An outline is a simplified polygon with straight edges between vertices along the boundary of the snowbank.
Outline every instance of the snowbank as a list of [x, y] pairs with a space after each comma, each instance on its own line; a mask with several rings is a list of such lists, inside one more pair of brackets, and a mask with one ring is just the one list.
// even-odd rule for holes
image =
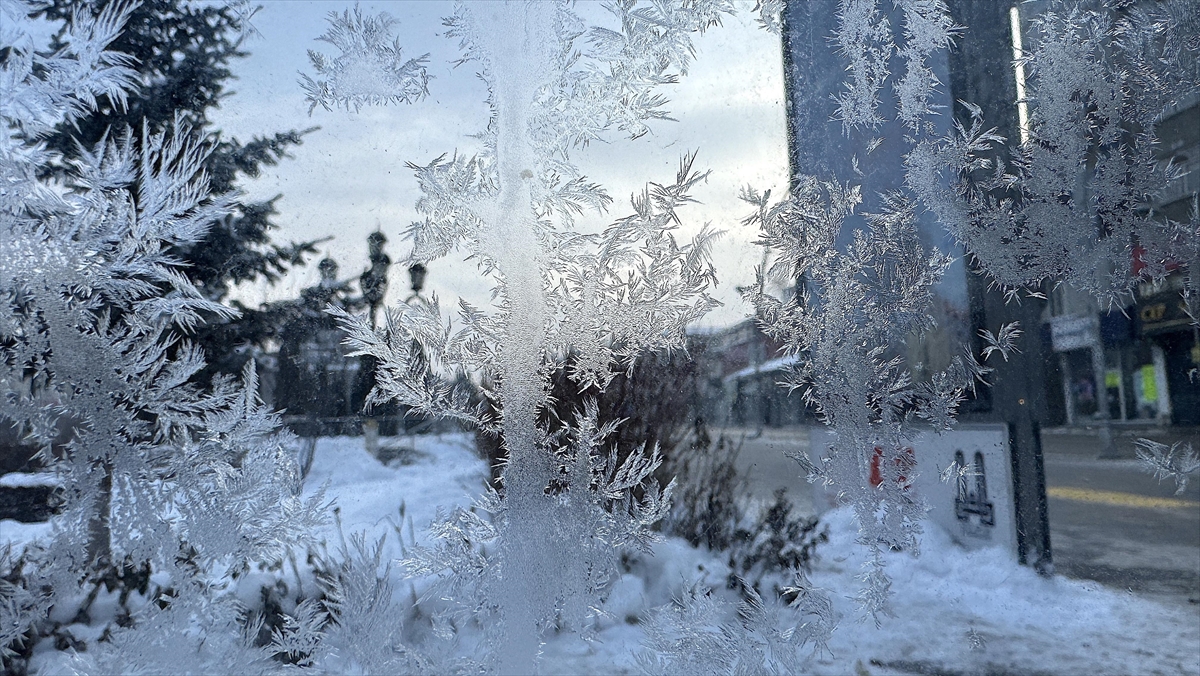
[[[929, 673], [1200, 674], [1200, 608], [1168, 605], [1084, 581], [1040, 577], [998, 549], [962, 550], [934, 524], [927, 524], [920, 556], [899, 552], [886, 555], [893, 584], [895, 617], [884, 619], [880, 627], [862, 620], [854, 602], [866, 553], [855, 541], [857, 531], [851, 511], [837, 508], [822, 517], [830, 528], [830, 542], [820, 547], [812, 582], [828, 591], [842, 620], [830, 644], [834, 653], [810, 661], [811, 673], [828, 675]], [[365, 452], [360, 438], [321, 439], [305, 491], [329, 481], [329, 497], [336, 499], [345, 531], [368, 530], [374, 538], [388, 532], [389, 553], [399, 551], [394, 529], [402, 502], [419, 542], [437, 510], [469, 503], [482, 489], [489, 472], [476, 454], [469, 434], [417, 437], [412, 465], [385, 467]], [[669, 538], [655, 546], [655, 557], [635, 559], [629, 573], [616, 582], [604, 607], [613, 615], [600, 623], [597, 642], [588, 644], [569, 633], [548, 637], [543, 664], [544, 673], [636, 673], [632, 654], [640, 648], [643, 632], [634, 619], [656, 605], [671, 602], [691, 580], [701, 579], [717, 593], [735, 598], [724, 586], [728, 570], [723, 556], [690, 547], [681, 539]], [[327, 526], [330, 545], [338, 540], [335, 524]]]
[[[423, 541], [427, 527], [434, 517], [439, 506], [445, 509], [468, 504], [481, 494], [490, 475], [486, 462], [476, 454], [472, 435], [467, 433], [382, 438], [381, 445], [405, 447], [404, 463], [382, 464], [366, 451], [362, 437], [333, 437], [320, 439], [315, 448], [313, 462], [306, 480], [304, 491], [308, 496], [327, 484], [327, 497], [335, 500], [344, 534], [366, 530], [368, 541], [374, 541], [384, 534], [388, 536], [388, 555], [399, 559], [399, 546], [395, 526], [403, 527], [406, 540], [410, 533], [410, 523], [418, 541]], [[331, 546], [340, 541], [336, 521], [331, 519], [322, 534]]]
[[[850, 511], [838, 508], [821, 517], [830, 527], [830, 542], [821, 546], [811, 582], [828, 591], [842, 620], [830, 643], [833, 652], [810, 660], [810, 673], [827, 675], [934, 673], [1200, 674], [1200, 606], [1168, 605], [1089, 582], [1039, 576], [1031, 569], [1016, 565], [1000, 549], [962, 550], [934, 525], [927, 524], [920, 557], [906, 552], [887, 553], [895, 615], [876, 627], [872, 621], [862, 622], [854, 601], [866, 553], [855, 541], [857, 531]], [[384, 466], [364, 450], [362, 438], [321, 438], [304, 492], [308, 494], [326, 484], [329, 498], [336, 500], [344, 534], [366, 530], [369, 542], [387, 533], [387, 557], [399, 559], [401, 546], [394, 527], [402, 525], [406, 541], [426, 539], [425, 530], [438, 509], [467, 504], [481, 493], [489, 474], [486, 464], [476, 455], [470, 434], [451, 434], [413, 438], [407, 464]], [[570, 633], [547, 637], [543, 673], [636, 674], [633, 653], [640, 649], [643, 632], [638, 620], [645, 612], [678, 596], [687, 583], [699, 579], [733, 601], [736, 596], [723, 585], [729, 573], [723, 556], [690, 547], [681, 539], [669, 538], [655, 546], [655, 557], [635, 557], [626, 575], [616, 582], [604, 607], [612, 615], [598, 623], [598, 641], [589, 644]], [[0, 548], [8, 541], [23, 542], [49, 531], [47, 524], [0, 523]], [[341, 542], [336, 523], [331, 520], [322, 533], [332, 551]], [[410, 589], [399, 569], [392, 570], [399, 595]]]
[[815, 662], [814, 673], [851, 674], [854, 661], [861, 659], [871, 673], [890, 673], [871, 665], [883, 664], [900, 673], [937, 673], [1200, 674], [1200, 607], [1167, 605], [1087, 581], [1070, 580], [1061, 576], [1043, 578], [1027, 567], [1016, 565], [1006, 553], [996, 548], [967, 552], [953, 543], [939, 527], [927, 523], [920, 557], [901, 552], [887, 555], [892, 584], [894, 618], [885, 618], [881, 627], [859, 622], [852, 598], [857, 591], [856, 575], [865, 561], [865, 551], [853, 542], [855, 528], [852, 512], [840, 508], [822, 517], [830, 527], [830, 542], [818, 550], [821, 560], [814, 572], [813, 583], [830, 590], [843, 620], [831, 643], [836, 658]]
[[11, 544], [13, 556], [20, 553], [26, 545], [38, 540], [49, 543], [52, 533], [52, 527], [49, 522], [31, 523], [25, 523], [9, 519], [0, 519], [0, 551]]

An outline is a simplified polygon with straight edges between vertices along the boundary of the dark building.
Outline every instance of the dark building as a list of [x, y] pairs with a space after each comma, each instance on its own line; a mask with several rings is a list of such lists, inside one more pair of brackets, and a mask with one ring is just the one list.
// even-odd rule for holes
[[[1051, 400], [1062, 409], [1057, 422], [1074, 426], [1102, 424], [1137, 426], [1200, 425], [1200, 379], [1192, 375], [1200, 365], [1200, 336], [1183, 303], [1184, 273], [1180, 261], [1168, 266], [1176, 269], [1161, 283], [1143, 282], [1123, 307], [1101, 308], [1093, 297], [1063, 285], [1051, 291], [1044, 323], [1049, 334], [1059, 376], [1059, 393]], [[1178, 100], [1165, 109], [1156, 130], [1159, 142], [1154, 151], [1159, 161], [1172, 163], [1179, 174], [1154, 199], [1153, 209], [1164, 218], [1188, 222], [1200, 185], [1200, 95], [1193, 93]], [[1048, 5], [1045, 1], [1017, 5], [1026, 34], [1031, 20]], [[1134, 275], [1141, 273], [1140, 249], [1136, 246], [1127, 264]]]

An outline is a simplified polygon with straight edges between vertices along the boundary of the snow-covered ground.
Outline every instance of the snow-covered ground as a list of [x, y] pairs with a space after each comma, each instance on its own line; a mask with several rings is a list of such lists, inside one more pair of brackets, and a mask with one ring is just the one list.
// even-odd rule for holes
[[393, 558], [400, 558], [400, 544], [396, 527], [402, 528], [406, 541], [411, 535], [424, 542], [424, 530], [436, 515], [437, 510], [469, 505], [483, 490], [490, 473], [485, 462], [476, 454], [473, 435], [464, 433], [382, 438], [381, 446], [402, 449], [400, 460], [384, 465], [366, 451], [362, 437], [335, 437], [319, 439], [314, 452], [313, 461], [305, 482], [305, 493], [310, 494], [326, 485], [327, 497], [335, 501], [338, 518], [329, 520], [324, 530], [331, 548], [339, 541], [338, 519], [345, 534], [364, 530], [370, 543], [386, 535], [385, 553]]
[[[823, 517], [830, 529], [830, 542], [821, 546], [811, 581], [829, 591], [842, 618], [831, 644], [832, 652], [809, 663], [814, 674], [995, 673], [1114, 674], [1200, 674], [1200, 607], [1166, 605], [1089, 582], [1042, 577], [996, 548], [968, 552], [958, 547], [934, 525], [928, 524], [919, 558], [902, 552], [888, 555], [893, 584], [895, 618], [886, 618], [880, 627], [860, 620], [854, 601], [866, 552], [856, 544], [854, 518], [847, 510], [834, 510]], [[402, 500], [418, 534], [433, 517], [437, 507], [467, 504], [482, 488], [489, 471], [475, 454], [469, 434], [416, 438], [414, 463], [406, 466], [383, 467], [365, 452], [358, 438], [323, 439], [318, 445], [308, 489], [328, 480], [330, 495], [339, 502], [344, 529], [392, 534]], [[643, 638], [638, 625], [619, 620], [672, 600], [690, 578], [700, 577], [723, 594], [728, 570], [720, 556], [696, 549], [673, 537], [657, 545], [654, 558], [636, 568], [646, 579], [626, 575], [607, 607], [619, 621], [602, 623], [598, 642], [588, 645], [569, 633], [550, 638], [545, 650], [545, 673], [636, 673], [633, 657]]]
[[1200, 607], [1171, 606], [1086, 581], [1040, 577], [1030, 568], [1013, 563], [1010, 556], [996, 548], [967, 552], [955, 545], [936, 525], [927, 525], [920, 557], [899, 553], [888, 556], [896, 617], [885, 620], [880, 628], [855, 622], [856, 614], [850, 597], [857, 591], [854, 577], [864, 560], [863, 551], [853, 543], [854, 517], [843, 509], [826, 514], [831, 541], [818, 551], [822, 558], [814, 571], [813, 582], [834, 592], [835, 603], [845, 618], [830, 644], [837, 658], [814, 665], [814, 673], [850, 673], [847, 667], [856, 662], [890, 665], [890, 670], [867, 666], [872, 673], [945, 673], [1162, 674], [1200, 674]]
[[[888, 554], [895, 615], [878, 626], [861, 621], [853, 599], [865, 553], [854, 541], [856, 529], [850, 512], [835, 509], [822, 517], [829, 528], [830, 542], [821, 545], [811, 581], [829, 592], [842, 619], [830, 645], [834, 655], [825, 654], [808, 662], [813, 674], [1051, 673], [1056, 674], [1200, 674], [1200, 607], [1166, 604], [1088, 582], [1040, 577], [999, 550], [964, 551], [932, 525], [928, 525], [919, 558], [903, 552]], [[467, 504], [480, 493], [490, 472], [476, 454], [470, 434], [446, 434], [405, 440], [411, 449], [404, 464], [383, 465], [364, 450], [362, 438], [326, 438], [319, 441], [305, 490], [311, 492], [324, 485], [337, 506], [343, 532], [367, 531], [370, 540], [387, 534], [387, 556], [399, 558], [401, 544], [395, 530], [398, 524], [409, 539], [410, 522], [418, 541], [438, 509]], [[653, 606], [670, 602], [691, 579], [701, 578], [719, 594], [734, 594], [723, 587], [728, 571], [722, 558], [672, 537], [656, 545], [654, 558], [640, 561], [617, 584], [605, 607], [614, 617], [599, 624], [598, 641], [588, 645], [569, 632], [551, 637], [545, 647], [543, 673], [636, 673], [633, 653], [640, 649], [643, 633], [635, 618]], [[26, 526], [5, 520], [0, 526], [0, 547], [46, 533], [45, 525]], [[333, 551], [341, 538], [333, 519], [323, 533]], [[410, 589], [398, 567], [393, 568], [397, 592]]]

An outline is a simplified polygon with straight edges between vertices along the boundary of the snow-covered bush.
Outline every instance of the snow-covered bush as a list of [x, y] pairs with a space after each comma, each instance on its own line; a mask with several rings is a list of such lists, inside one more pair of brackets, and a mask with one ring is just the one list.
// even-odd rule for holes
[[745, 518], [743, 501], [748, 491], [746, 479], [738, 473], [736, 464], [742, 445], [721, 434], [716, 440], [712, 439], [704, 423], [698, 422], [689, 446], [668, 458], [667, 469], [676, 477], [677, 487], [673, 494], [671, 510], [663, 525], [665, 532], [683, 538], [695, 547], [704, 546], [715, 551], [726, 551], [734, 544], [737, 530]]
[[[773, 501], [748, 516], [733, 533], [734, 540], [729, 552], [728, 561], [737, 588], [782, 596], [787, 601], [788, 592], [774, 578], [783, 573], [809, 572], [819, 553], [818, 545], [828, 541], [828, 528], [822, 526], [818, 517], [802, 513], [788, 498], [784, 489], [776, 489]], [[772, 581], [772, 587], [763, 586], [766, 581]]]
[[[782, 489], [777, 490], [771, 503], [759, 505], [750, 499], [750, 482], [737, 470], [737, 460], [744, 441], [735, 442], [722, 434], [715, 440], [711, 438], [702, 422], [698, 422], [690, 445], [669, 457], [666, 466], [677, 482], [669, 514], [662, 524], [664, 533], [685, 539], [690, 545], [726, 555], [730, 573], [729, 587], [763, 593], [763, 579], [784, 572], [810, 569], [819, 543], [828, 540], [816, 516], [800, 514]], [[767, 588], [772, 593], [779, 589]]]
[[694, 585], [672, 604], [654, 609], [646, 623], [647, 642], [644, 649], [637, 654], [638, 665], [644, 673], [652, 675], [697, 674], [710, 675], [752, 673], [790, 674], [801, 673], [804, 662], [799, 653], [802, 647], [810, 645], [812, 656], [828, 649], [827, 643], [836, 625], [830, 600], [812, 588], [802, 573], [796, 571], [795, 586], [782, 590], [794, 599], [787, 607], [765, 602], [753, 588], [747, 588], [749, 598], [737, 604], [734, 617], [725, 620], [730, 614], [721, 602], [707, 590]]
[[[226, 196], [210, 194], [201, 165], [207, 151], [179, 119], [169, 130], [114, 130], [95, 147], [85, 150], [65, 183], [39, 177], [52, 156], [37, 139], [56, 125], [86, 113], [102, 95], [119, 105], [133, 82], [126, 56], [105, 50], [121, 29], [131, 5], [113, 2], [96, 15], [76, 14], [61, 50], [51, 54], [39, 52], [27, 3], [4, 0], [0, 9], [0, 171], [0, 271], [1, 419], [19, 427], [61, 481], [64, 504], [49, 544], [23, 554], [23, 584], [0, 587], [0, 623], [5, 652], [53, 606], [55, 616], [70, 618], [74, 603], [84, 619], [107, 570], [150, 565], [155, 591], [139, 612], [77, 658], [83, 671], [238, 671], [267, 653], [254, 653], [242, 639], [239, 608], [220, 592], [253, 562], [280, 558], [288, 546], [305, 540], [319, 517], [320, 498], [301, 503], [297, 473], [276, 420], [257, 400], [254, 365], [248, 366], [240, 384], [224, 379], [208, 392], [187, 382], [205, 364], [201, 352], [186, 341], [186, 333], [207, 315], [228, 316], [233, 311], [204, 299], [165, 252], [168, 247], [196, 241], [229, 207]], [[183, 642], [196, 648], [200, 657], [183, 667], [170, 652]], [[57, 449], [50, 444], [65, 429], [70, 441]]]

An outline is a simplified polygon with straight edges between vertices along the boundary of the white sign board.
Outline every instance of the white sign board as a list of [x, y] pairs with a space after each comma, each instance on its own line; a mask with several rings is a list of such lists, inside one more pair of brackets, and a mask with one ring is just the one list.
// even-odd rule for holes
[[[916, 475], [910, 488], [929, 505], [928, 520], [945, 530], [954, 541], [969, 549], [999, 545], [1016, 559], [1018, 551], [1008, 427], [1002, 424], [960, 425], [948, 432], [921, 431], [911, 441], [912, 455], [916, 463]], [[827, 428], [814, 428], [811, 433], [811, 448], [815, 455], [826, 455], [834, 433]], [[835, 495], [826, 495], [827, 507], [834, 506]], [[942, 473], [950, 467], [949, 481], [942, 482]]]
[[1096, 345], [1099, 343], [1099, 327], [1097, 318], [1093, 316], [1060, 316], [1051, 318], [1050, 322], [1052, 345], [1054, 352], [1064, 352]]

